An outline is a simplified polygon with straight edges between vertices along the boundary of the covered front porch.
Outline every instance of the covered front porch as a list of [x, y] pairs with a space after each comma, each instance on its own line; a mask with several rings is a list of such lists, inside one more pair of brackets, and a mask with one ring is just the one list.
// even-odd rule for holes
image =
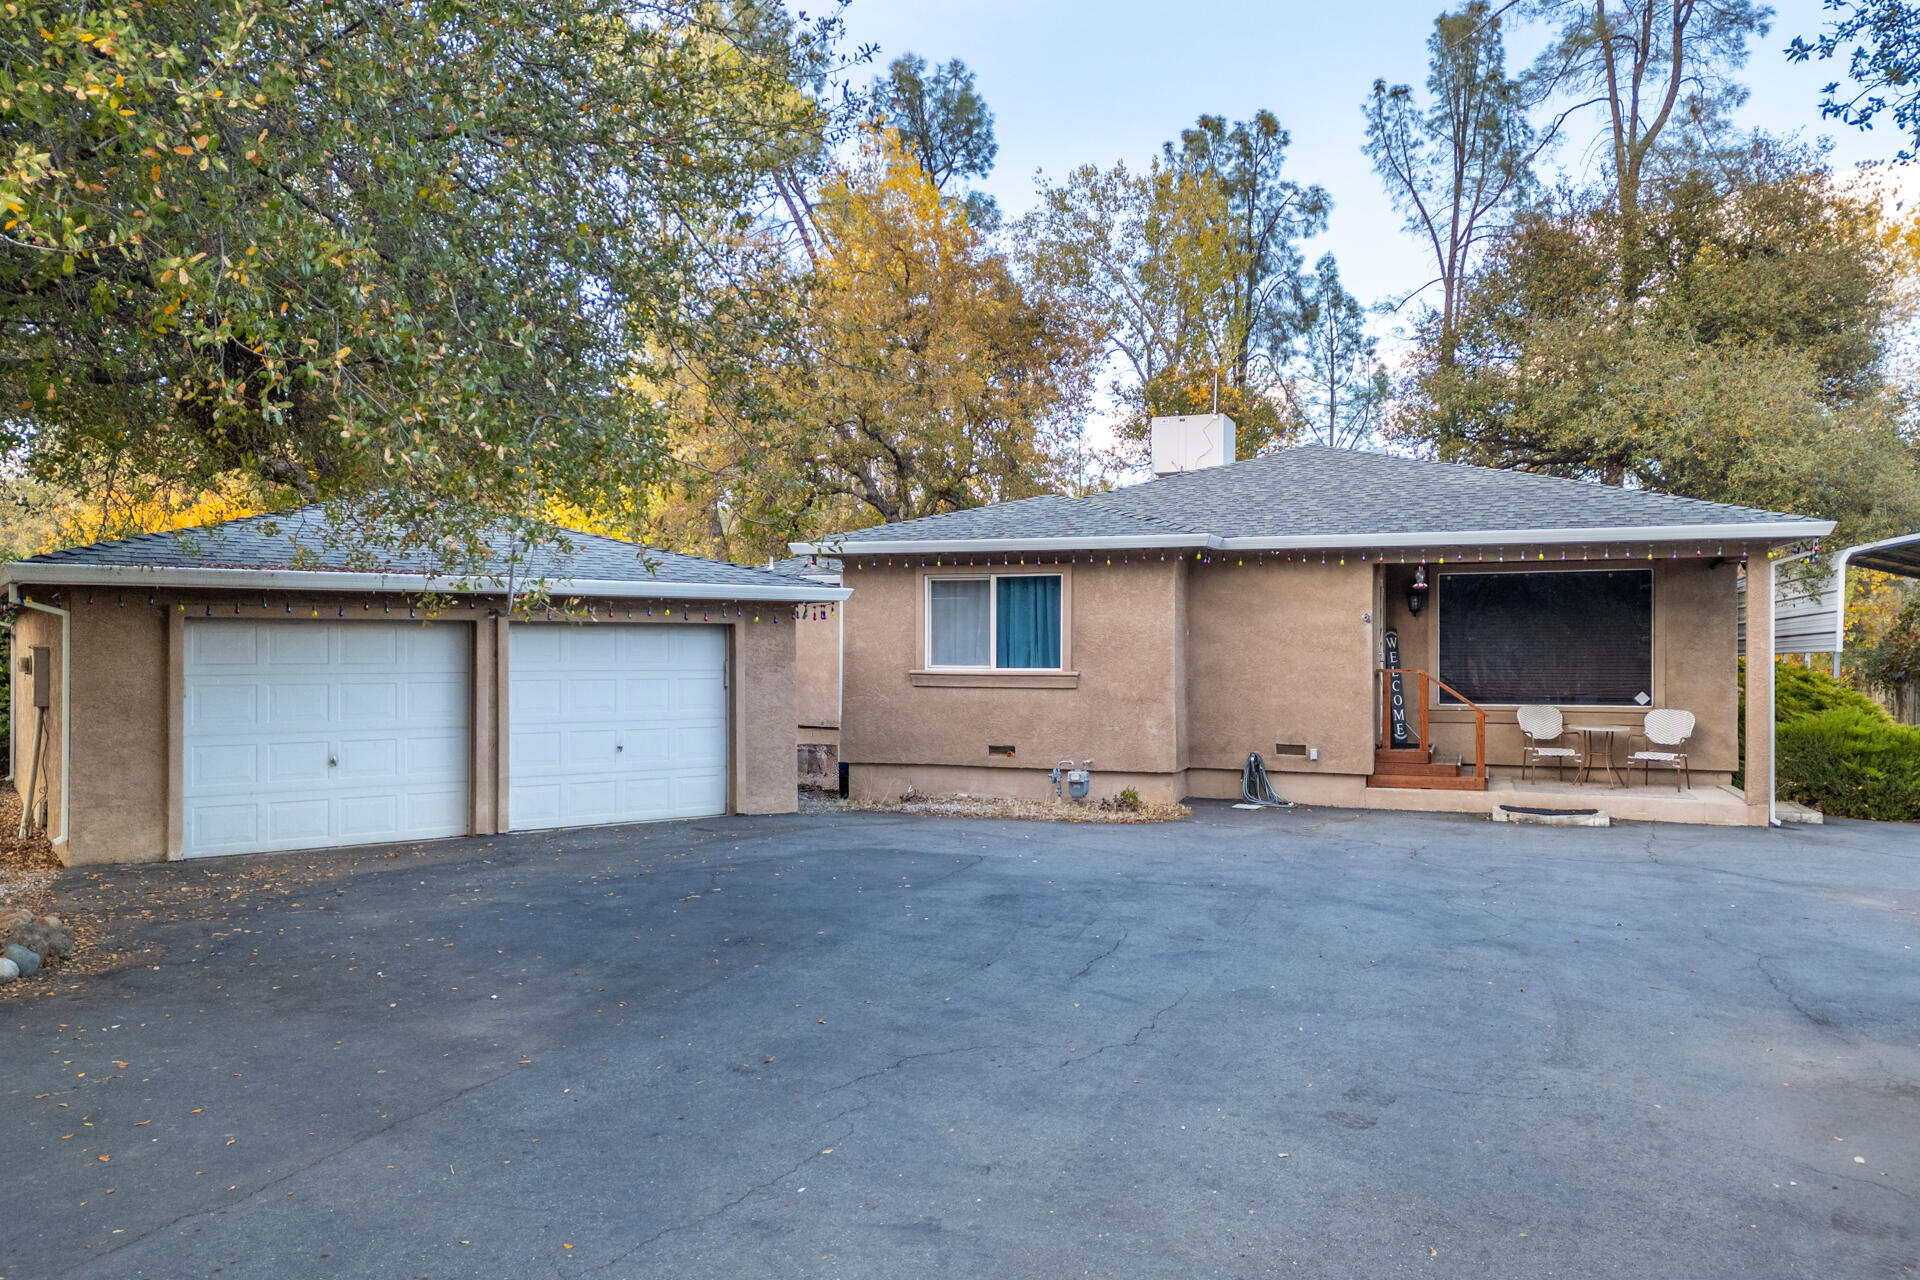
[[[1735, 659], [1736, 576], [1764, 589], [1774, 568], [1767, 557], [1622, 556], [1611, 564], [1482, 563], [1478, 554], [1429, 566], [1381, 566], [1376, 572], [1376, 615], [1382, 622], [1373, 714], [1376, 751], [1362, 802], [1366, 808], [1503, 814], [1503, 810], [1588, 811], [1618, 820], [1761, 826], [1778, 815], [1772, 800], [1771, 664], [1753, 673], [1768, 686], [1741, 708]], [[1629, 757], [1635, 748], [1673, 752], [1688, 768], [1633, 766]], [[1530, 772], [1543, 707], [1555, 747]], [[1646, 739], [1649, 727], [1666, 732], [1677, 720], [1688, 727], [1676, 745]], [[1531, 731], [1519, 724], [1522, 710], [1534, 718]], [[1770, 619], [1755, 618], [1752, 630], [1769, 629]]]

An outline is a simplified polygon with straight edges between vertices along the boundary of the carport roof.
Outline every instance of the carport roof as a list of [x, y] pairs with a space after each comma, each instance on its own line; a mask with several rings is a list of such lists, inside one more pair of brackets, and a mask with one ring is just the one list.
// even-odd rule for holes
[[[0, 567], [0, 582], [116, 585], [452, 592], [495, 594], [502, 592], [516, 546], [504, 532], [488, 539], [495, 563], [490, 572], [475, 576], [446, 576], [424, 554], [370, 550], [322, 506], [312, 506], [291, 512], [247, 517], [195, 528], [146, 534], [45, 553]], [[555, 594], [584, 594], [663, 599], [745, 599], [804, 602], [837, 600], [848, 592], [826, 584], [741, 565], [649, 547], [591, 533], [568, 530], [562, 543], [525, 550], [513, 576], [520, 581], [545, 582]]]
[[1024, 548], [1042, 550], [1124, 546], [1247, 549], [1637, 542], [1706, 538], [1782, 543], [1823, 536], [1834, 526], [1812, 518], [1532, 473], [1485, 468], [1314, 445], [1176, 475], [1078, 498], [1050, 495], [871, 528], [792, 547], [802, 553], [938, 552]]

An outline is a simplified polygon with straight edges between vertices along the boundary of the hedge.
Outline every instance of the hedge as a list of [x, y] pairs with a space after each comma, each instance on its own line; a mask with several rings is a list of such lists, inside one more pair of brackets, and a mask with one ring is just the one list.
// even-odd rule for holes
[[1834, 706], [1782, 722], [1777, 731], [1776, 780], [1781, 797], [1818, 807], [1828, 815], [1894, 821], [1920, 821], [1920, 728], [1895, 724], [1883, 713], [1872, 715], [1850, 706]]

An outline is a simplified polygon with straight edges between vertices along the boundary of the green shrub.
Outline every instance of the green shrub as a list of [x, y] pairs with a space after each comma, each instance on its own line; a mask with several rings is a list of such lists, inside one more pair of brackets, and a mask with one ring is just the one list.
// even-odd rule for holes
[[1836, 708], [1848, 708], [1890, 724], [1894, 723], [1888, 713], [1870, 698], [1853, 687], [1818, 669], [1790, 664], [1775, 663], [1775, 719], [1782, 723]]
[[1834, 706], [1786, 721], [1778, 727], [1776, 778], [1781, 797], [1816, 806], [1831, 816], [1901, 821], [1920, 821], [1920, 729], [1893, 723], [1884, 713], [1870, 714], [1852, 706]]

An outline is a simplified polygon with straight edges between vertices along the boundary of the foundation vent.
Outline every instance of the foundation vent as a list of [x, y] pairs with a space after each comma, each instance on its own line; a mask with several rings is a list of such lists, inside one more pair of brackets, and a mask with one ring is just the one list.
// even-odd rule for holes
[[1305, 744], [1297, 743], [1275, 743], [1273, 754], [1277, 756], [1287, 756], [1304, 757], [1308, 755], [1308, 748]]

